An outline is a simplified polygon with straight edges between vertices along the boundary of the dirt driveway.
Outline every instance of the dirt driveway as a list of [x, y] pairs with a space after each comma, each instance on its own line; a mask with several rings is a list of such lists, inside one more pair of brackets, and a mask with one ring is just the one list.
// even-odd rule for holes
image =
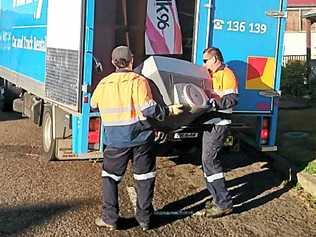
[[244, 236], [316, 236], [316, 213], [299, 196], [295, 190], [283, 185], [276, 173], [270, 169], [266, 161], [243, 152], [225, 154], [225, 161], [227, 169], [227, 184], [233, 196], [235, 210], [233, 214], [217, 220], [207, 219], [203, 216], [204, 202], [210, 198], [205, 188], [200, 165], [198, 151], [176, 159], [158, 158], [158, 172], [156, 190], [154, 201], [156, 212], [153, 229], [147, 232], [143, 232], [139, 229], [133, 216], [134, 204], [134, 192], [132, 174], [129, 168], [120, 186], [120, 206], [122, 218], [121, 223], [122, 230], [109, 232], [104, 229], [98, 229], [94, 224], [94, 219], [99, 216], [101, 207], [100, 196], [100, 164], [87, 161], [55, 162], [47, 162], [42, 159], [40, 146], [41, 130], [26, 119], [20, 119], [18, 115], [0, 112], [0, 236]]

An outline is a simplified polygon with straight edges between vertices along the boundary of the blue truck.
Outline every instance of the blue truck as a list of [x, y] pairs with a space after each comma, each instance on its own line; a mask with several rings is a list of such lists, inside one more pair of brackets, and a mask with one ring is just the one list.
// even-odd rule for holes
[[[0, 90], [6, 105], [28, 117], [43, 129], [43, 153], [48, 160], [58, 159], [63, 160], [102, 157], [102, 128], [99, 113], [91, 111], [89, 105], [91, 94], [100, 80], [114, 70], [111, 64], [111, 51], [116, 45], [129, 44], [133, 51], [136, 65], [142, 63], [146, 56], [144, 50], [144, 40], [146, 9], [146, 0], [138, 0], [136, 5], [133, 1], [99, 0], [0, 0], [0, 77], [3, 83]], [[251, 121], [256, 130], [252, 137], [258, 149], [265, 151], [276, 150], [276, 138], [281, 69], [287, 4], [286, 0], [262, 0], [254, 2], [250, 0], [237, 1], [229, 0], [199, 0], [185, 1], [179, 0], [177, 5], [184, 38], [184, 54], [182, 58], [197, 64], [202, 65], [202, 52], [205, 47], [215, 46], [221, 48], [227, 64], [235, 73], [239, 83], [240, 103], [233, 113], [244, 122]], [[12, 90], [18, 91], [19, 96], [12, 96]], [[188, 135], [195, 135], [192, 131]]]

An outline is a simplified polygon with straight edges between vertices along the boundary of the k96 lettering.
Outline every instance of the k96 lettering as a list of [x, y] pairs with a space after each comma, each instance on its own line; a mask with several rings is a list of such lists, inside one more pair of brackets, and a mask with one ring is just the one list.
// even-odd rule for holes
[[156, 12], [158, 16], [157, 17], [158, 22], [157, 25], [160, 30], [164, 30], [166, 28], [170, 26], [169, 21], [170, 17], [169, 16], [169, 7], [172, 6], [172, 0], [156, 0]]

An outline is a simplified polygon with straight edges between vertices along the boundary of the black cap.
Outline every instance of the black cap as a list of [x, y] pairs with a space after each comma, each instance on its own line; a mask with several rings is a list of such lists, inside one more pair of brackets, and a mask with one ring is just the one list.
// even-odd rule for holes
[[116, 66], [121, 68], [123, 67], [127, 67], [130, 62], [132, 61], [133, 55], [130, 49], [126, 46], [119, 46], [115, 48], [114, 48], [112, 52], [112, 60], [115, 65]]

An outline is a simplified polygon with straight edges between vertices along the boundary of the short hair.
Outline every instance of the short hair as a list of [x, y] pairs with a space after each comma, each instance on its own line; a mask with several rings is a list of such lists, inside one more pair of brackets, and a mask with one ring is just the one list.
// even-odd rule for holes
[[205, 54], [206, 53], [216, 57], [216, 58], [222, 62], [224, 62], [224, 59], [222, 53], [219, 48], [213, 47], [209, 47], [211, 48], [207, 48], [203, 50], [203, 54]]
[[119, 46], [113, 49], [112, 54], [112, 61], [115, 66], [119, 68], [123, 68], [127, 67], [132, 60], [133, 59], [133, 55], [131, 51], [128, 46], [121, 45], [123, 46]]
[[113, 61], [114, 65], [118, 68], [125, 68], [129, 65], [130, 61], [128, 61], [125, 59], [116, 59], [114, 60]]

